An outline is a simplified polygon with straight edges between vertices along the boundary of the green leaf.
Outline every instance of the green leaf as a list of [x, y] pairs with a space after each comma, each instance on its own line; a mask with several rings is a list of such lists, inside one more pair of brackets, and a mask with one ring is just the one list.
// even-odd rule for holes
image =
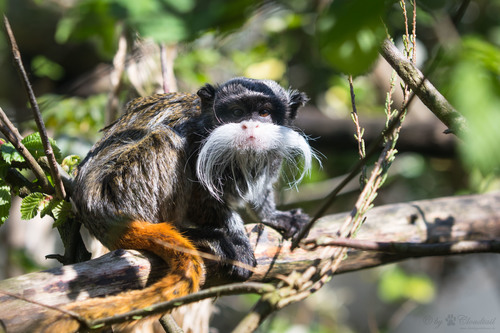
[[9, 165], [13, 162], [23, 162], [25, 161], [21, 154], [17, 151], [11, 143], [6, 143], [0, 146], [0, 148], [3, 160]]
[[67, 155], [63, 160], [61, 164], [62, 168], [69, 174], [72, 175], [72, 174], [77, 167], [81, 161], [81, 160], [80, 156], [76, 155]]
[[65, 223], [68, 219], [74, 216], [74, 214], [72, 206], [70, 202], [64, 200], [56, 206], [53, 211], [53, 214], [55, 218], [55, 223], [54, 221], [53, 227], [58, 227]]
[[386, 36], [386, 31], [383, 22], [383, 18], [386, 10], [393, 1], [377, 0], [368, 1], [360, 0], [337, 0], [321, 15], [318, 21], [318, 37], [320, 45], [320, 50], [324, 58], [331, 66], [344, 73], [354, 75], [358, 75], [368, 71], [378, 56], [378, 52], [381, 44]]
[[163, 2], [177, 11], [181, 13], [186, 13], [190, 11], [195, 7], [196, 1], [194, 0], [162, 0], [162, 2]]
[[2, 185], [4, 186], [0, 186], [0, 225], [2, 225], [8, 218], [11, 205], [11, 198], [10, 187], [6, 185]]
[[50, 200], [46, 205], [42, 205], [44, 206], [39, 208], [41, 208], [40, 213], [40, 218], [42, 218], [48, 215], [55, 219], [54, 214], [53, 216], [53, 211], [55, 208], [62, 200], [52, 199], [54, 200]]
[[21, 211], [21, 218], [24, 220], [28, 220], [34, 218], [38, 213], [41, 209], [45, 208], [51, 198], [52, 197], [43, 193], [36, 192], [29, 195], [22, 199], [20, 211]]
[[[37, 159], [45, 155], [45, 150], [39, 132], [35, 132], [27, 136], [21, 141], [32, 155]], [[52, 147], [54, 154], [55, 158], [59, 161], [62, 157], [60, 149], [56, 143], [54, 139], [49, 138], [49, 141]]]
[[[467, 119], [469, 131], [464, 136], [464, 140], [460, 142], [459, 147], [462, 159], [469, 170], [477, 168], [485, 175], [500, 172], [500, 150], [495, 148], [495, 143], [500, 142], [500, 132], [497, 127], [500, 122], [500, 84], [498, 80], [498, 71], [491, 70], [494, 59], [490, 62], [484, 59], [489, 59], [489, 52], [484, 52], [480, 49], [475, 50], [476, 58], [471, 57], [472, 50], [464, 49], [461, 54], [462, 60], [452, 69], [451, 74], [449, 98], [451, 102]], [[500, 49], [496, 48], [499, 53]]]
[[73, 212], [71, 203], [64, 200], [52, 199], [40, 210], [40, 217], [49, 216], [53, 218], [54, 222], [53, 227], [57, 227], [61, 225], [66, 222], [68, 218], [73, 216]]
[[164, 13], [160, 16], [153, 16], [143, 17], [135, 21], [134, 23], [140, 35], [145, 37], [149, 37], [158, 42], [162, 42], [166, 43], [177, 42], [186, 39], [188, 35], [188, 30], [187, 30], [183, 20], [176, 16]]
[[435, 288], [431, 279], [423, 275], [410, 275], [405, 273], [401, 268], [395, 266], [386, 270], [381, 277], [378, 289], [379, 298], [387, 302], [391, 302], [400, 301], [406, 299], [410, 299], [420, 303], [428, 303], [435, 297]]
[[57, 63], [41, 55], [39, 55], [34, 57], [31, 63], [31, 66], [36, 76], [43, 77], [47, 77], [53, 80], [58, 80], [62, 78], [64, 74], [64, 68]]

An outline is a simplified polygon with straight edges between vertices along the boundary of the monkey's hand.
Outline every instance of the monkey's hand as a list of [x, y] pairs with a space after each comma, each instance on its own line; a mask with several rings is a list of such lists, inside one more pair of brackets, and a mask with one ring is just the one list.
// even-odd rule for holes
[[289, 211], [277, 211], [272, 215], [271, 219], [266, 219], [261, 222], [266, 225], [271, 227], [276, 230], [286, 238], [294, 238], [302, 228], [306, 225], [309, 220], [309, 216], [303, 212], [300, 208], [296, 209], [293, 209]]
[[187, 229], [182, 232], [195, 243], [199, 251], [215, 255], [216, 259], [211, 259], [205, 260], [205, 267], [208, 279], [204, 287], [223, 283], [245, 281], [254, 273], [250, 270], [257, 264], [252, 248], [246, 235], [243, 230], [235, 229], [230, 231], [222, 228], [200, 228], [198, 229]]

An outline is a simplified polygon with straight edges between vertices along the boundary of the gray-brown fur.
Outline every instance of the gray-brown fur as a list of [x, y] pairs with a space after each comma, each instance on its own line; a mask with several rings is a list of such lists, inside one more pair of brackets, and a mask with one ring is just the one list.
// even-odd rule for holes
[[[161, 94], [135, 100], [129, 103], [126, 113], [118, 121], [104, 129], [104, 136], [92, 149], [79, 167], [73, 199], [80, 218], [90, 231], [105, 245], [109, 247], [116, 232], [134, 220], [148, 221], [152, 223], [169, 222], [185, 233], [203, 251], [210, 251], [224, 258], [255, 265], [255, 259], [243, 227], [243, 222], [235, 209], [238, 205], [247, 204], [263, 222], [276, 228], [290, 238], [308, 217], [297, 210], [286, 212], [277, 211], [274, 202], [272, 184], [276, 179], [283, 158], [294, 159], [295, 149], [309, 160], [311, 155], [299, 136], [288, 128], [295, 117], [298, 107], [304, 104], [307, 99], [304, 94], [291, 90], [286, 91], [273, 82], [238, 78], [219, 86], [206, 85], [196, 94]], [[213, 191], [200, 182], [197, 172], [199, 151], [210, 142], [211, 135], [218, 127], [241, 122], [245, 124], [261, 124], [288, 134], [302, 146], [297, 148], [294, 142], [285, 152], [282, 144], [255, 153], [251, 147], [242, 149], [229, 140], [218, 147], [229, 152], [237, 151], [234, 156], [247, 155], [243, 162], [235, 165], [227, 164], [226, 169], [217, 170], [217, 163], [212, 164], [219, 177], [214, 181], [221, 186]], [[248, 271], [223, 262], [208, 264], [209, 270], [223, 278], [244, 279], [250, 277]], [[244, 174], [267, 186], [258, 186], [249, 197], [241, 191], [250, 191], [248, 182], [242, 185], [239, 175]], [[245, 110], [244, 114], [234, 111], [234, 104]], [[213, 195], [217, 191], [223, 194], [219, 197]], [[250, 168], [243, 173], [242, 168]], [[264, 115], [269, 110], [270, 116]]]

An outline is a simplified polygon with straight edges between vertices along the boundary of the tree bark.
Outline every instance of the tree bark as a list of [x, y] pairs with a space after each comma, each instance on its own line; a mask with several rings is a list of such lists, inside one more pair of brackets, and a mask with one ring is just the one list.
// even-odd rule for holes
[[[410, 242], [414, 244], [450, 244], [450, 251], [430, 247], [428, 251], [391, 253], [370, 251], [350, 250], [347, 257], [342, 263], [337, 273], [349, 272], [389, 263], [413, 257], [454, 254], [452, 243], [464, 241], [490, 241], [496, 244], [490, 252], [498, 252], [498, 243], [500, 239], [500, 192], [488, 194], [443, 198], [382, 206], [372, 209], [367, 215], [366, 221], [357, 234], [356, 239], [383, 242]], [[168, 272], [162, 261], [153, 255], [131, 250], [118, 250], [91, 261], [21, 276], [5, 280], [0, 282], [0, 327], [4, 326], [7, 332], [22, 332], [27, 331], [43, 318], [57, 314], [52, 310], [42, 305], [54, 306], [82, 300], [91, 297], [99, 297], [120, 292], [129, 289], [143, 288]], [[319, 247], [313, 250], [299, 248], [290, 253], [290, 241], [282, 239], [280, 235], [273, 230], [261, 225], [249, 225], [248, 229], [258, 262], [257, 268], [250, 281], [274, 281], [278, 275], [286, 275], [295, 270], [300, 272], [312, 265], [321, 265], [323, 248]], [[320, 241], [327, 236], [334, 238], [337, 230], [349, 213], [343, 213], [323, 217], [311, 231], [307, 239]]]

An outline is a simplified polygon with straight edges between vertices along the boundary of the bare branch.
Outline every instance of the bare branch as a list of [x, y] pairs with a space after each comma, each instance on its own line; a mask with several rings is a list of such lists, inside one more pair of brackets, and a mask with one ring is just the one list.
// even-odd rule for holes
[[106, 108], [107, 112], [106, 113], [105, 125], [107, 126], [114, 122], [118, 117], [119, 101], [118, 95], [120, 90], [122, 86], [123, 78], [123, 74], [126, 66], [127, 52], [128, 45], [126, 37], [122, 26], [122, 32], [120, 35], [118, 42], [118, 49], [113, 59], [113, 69], [110, 74], [110, 78], [111, 88], [108, 97]]
[[177, 55], [177, 45], [170, 45], [166, 46], [163, 42], [160, 45], [160, 59], [162, 75], [162, 80], [163, 92], [166, 93], [173, 92], [177, 91], [177, 84], [176, 79], [174, 73], [174, 62]]
[[38, 104], [27, 74], [24, 68], [19, 50], [9, 22], [6, 16], [4, 16], [4, 25], [11, 45], [11, 49], [15, 63], [21, 76], [21, 78], [27, 92], [34, 116], [40, 135], [45, 152], [49, 162], [50, 172], [55, 186], [56, 196], [61, 199], [65, 198], [66, 194], [57, 166], [57, 162], [54, 155], [41, 114], [39, 109]]
[[308, 248], [313, 249], [320, 246], [335, 246], [346, 247], [366, 251], [375, 251], [402, 255], [406, 258], [407, 257], [437, 256], [461, 254], [500, 252], [500, 240], [488, 240], [447, 242], [434, 244], [425, 244], [409, 242], [382, 242], [344, 238], [337, 238], [326, 241], [319, 242], [311, 241], [307, 243]]
[[426, 79], [422, 73], [411, 61], [404, 58], [392, 42], [387, 39], [382, 43], [381, 53], [388, 63], [393, 67], [404, 82], [407, 83], [412, 90], [419, 98], [449, 129], [449, 131], [459, 136], [467, 131], [467, 126], [466, 119], [457, 111], [453, 107], [437, 89]]
[[144, 309], [135, 310], [108, 318], [103, 318], [86, 323], [88, 327], [94, 327], [102, 324], [109, 325], [116, 323], [121, 323], [129, 320], [135, 317], [142, 317], [154, 314], [160, 314], [177, 307], [196, 302], [205, 299], [230, 295], [245, 294], [263, 294], [272, 293], [275, 289], [272, 285], [268, 284], [247, 282], [248, 283], [237, 283], [223, 286], [213, 287], [169, 301], [159, 303]]
[[184, 333], [184, 332], [180, 326], [179, 328], [179, 326], [173, 317], [169, 314], [166, 314], [161, 317], [159, 321], [165, 331], [165, 332], [170, 333]]
[[[350, 86], [351, 104], [352, 108], [351, 117], [354, 123], [356, 131], [355, 136], [358, 146], [358, 152], [360, 159], [364, 158], [366, 154], [365, 149], [365, 142], [363, 138], [364, 128], [362, 129], [360, 125], [359, 120], [357, 109], [355, 101], [355, 96], [352, 77], [351, 74], [348, 78], [349, 88]], [[364, 165], [361, 171], [360, 182], [360, 186], [363, 187], [366, 183], [366, 165]]]

